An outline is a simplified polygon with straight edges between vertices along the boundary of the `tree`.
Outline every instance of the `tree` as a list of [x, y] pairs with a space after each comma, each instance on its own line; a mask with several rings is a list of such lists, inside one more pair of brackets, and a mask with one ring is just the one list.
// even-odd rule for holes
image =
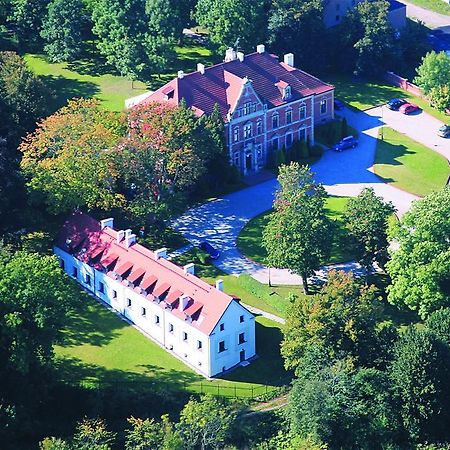
[[168, 34], [162, 34], [163, 29], [155, 30], [150, 27], [149, 11], [145, 7], [145, 2], [138, 0], [100, 0], [93, 3], [93, 20], [94, 24], [93, 31], [99, 38], [97, 44], [99, 50], [106, 58], [107, 62], [115, 67], [123, 75], [128, 77], [132, 80], [138, 79], [149, 80], [154, 72], [160, 72], [174, 56], [173, 43], [170, 36], [171, 29], [168, 30]]
[[430, 101], [430, 104], [439, 110], [443, 111], [450, 107], [450, 84], [444, 85], [432, 88], [428, 96]]
[[0, 323], [1, 347], [0, 351], [1, 365], [1, 372], [8, 371], [21, 374], [27, 374], [38, 371], [40, 367], [46, 366], [52, 361], [53, 353], [52, 346], [58, 336], [64, 322], [65, 314], [74, 307], [73, 299], [77, 298], [75, 287], [61, 271], [56, 258], [52, 256], [42, 256], [19, 252], [14, 255], [0, 258]]
[[195, 18], [200, 25], [208, 29], [210, 41], [216, 46], [218, 51], [223, 52], [227, 47], [231, 47], [239, 37], [239, 47], [245, 50], [249, 50], [259, 43], [264, 42], [264, 31], [266, 27], [265, 21], [264, 0], [198, 0], [195, 12]]
[[178, 427], [180, 433], [183, 438], [185, 446], [189, 449], [200, 448], [204, 450], [222, 449], [236, 416], [235, 412], [223, 402], [211, 396], [203, 396], [200, 401], [192, 399], [186, 404], [181, 412]]
[[[300, 296], [289, 307], [287, 313], [286, 324], [283, 330], [284, 338], [281, 344], [281, 351], [286, 368], [294, 371], [298, 376], [305, 371], [303, 360], [307, 355], [309, 349], [319, 348], [328, 360], [341, 359], [347, 360], [347, 364], [352, 367], [359, 365], [383, 367], [388, 357], [390, 345], [384, 345], [384, 335], [389, 332], [389, 343], [396, 333], [386, 324], [382, 325], [382, 309], [379, 296], [373, 286], [369, 287], [361, 285], [350, 273], [331, 271], [327, 281], [320, 293], [313, 296]], [[314, 359], [320, 359], [316, 353]]]
[[11, 12], [9, 18], [8, 18], [14, 27], [14, 30], [18, 39], [20, 48], [28, 45], [28, 47], [35, 47], [39, 42], [40, 33], [43, 21], [47, 11], [47, 6], [50, 0], [11, 0]]
[[332, 239], [332, 224], [326, 215], [324, 205], [326, 197], [326, 193], [322, 185], [315, 183], [312, 173], [308, 166], [301, 166], [297, 163], [292, 163], [288, 166], [280, 166], [278, 179], [280, 186], [277, 192], [273, 212], [266, 227], [263, 231], [263, 244], [268, 254], [267, 263], [274, 267], [285, 268], [302, 276], [304, 289], [308, 292], [308, 277], [312, 276], [329, 255]]
[[292, 52], [296, 55], [297, 66], [311, 70], [317, 70], [325, 61], [324, 35], [325, 29], [323, 18], [323, 3], [319, 0], [273, 0], [268, 25], [269, 42], [275, 51], [280, 54], [288, 52]]
[[376, 196], [373, 188], [364, 188], [358, 196], [349, 200], [344, 212], [344, 220], [347, 229], [350, 242], [349, 243], [355, 250], [358, 261], [365, 267], [367, 273], [369, 273], [370, 269], [375, 261], [382, 265], [387, 261], [387, 249], [389, 245], [387, 237], [387, 232], [388, 220], [395, 210], [393, 204], [389, 202], [385, 202], [382, 197]]
[[111, 449], [116, 437], [116, 433], [107, 430], [107, 427], [105, 421], [101, 419], [87, 419], [85, 418], [77, 424], [76, 431], [73, 438], [73, 450], [111, 450]]
[[414, 81], [422, 90], [425, 95], [429, 95], [433, 89], [440, 88], [444, 86], [450, 86], [450, 57], [443, 51], [437, 53], [433, 51], [428, 53], [422, 60], [422, 64], [416, 69], [417, 75], [414, 80]]
[[389, 235], [396, 243], [396, 247], [391, 252], [391, 259], [386, 265], [386, 269], [392, 280], [392, 284], [388, 288], [388, 301], [398, 306], [405, 306], [417, 312], [423, 319], [433, 311], [449, 305], [450, 297], [450, 249], [449, 245], [450, 235], [450, 186], [443, 189], [415, 202], [410, 210], [397, 222], [392, 224]]
[[395, 355], [390, 372], [394, 388], [401, 405], [401, 413], [404, 426], [413, 442], [423, 442], [428, 439], [437, 440], [448, 434], [447, 424], [449, 419], [448, 402], [450, 392], [448, 387], [449, 365], [448, 353], [444, 352], [442, 348], [430, 332], [426, 330], [418, 330], [415, 326], [410, 326], [397, 343], [395, 347]]
[[432, 313], [427, 319], [425, 323], [426, 328], [436, 339], [440, 341], [446, 346], [450, 348], [450, 308], [442, 308]]
[[118, 175], [115, 169], [115, 151], [111, 150], [118, 142], [125, 130], [120, 118], [117, 114], [103, 110], [97, 100], [70, 100], [67, 106], [41, 122], [35, 132], [27, 136], [20, 147], [23, 157], [21, 163], [21, 167], [27, 179], [27, 186], [30, 192], [32, 201], [39, 204], [43, 201], [52, 213], [65, 213], [79, 207], [107, 209], [123, 206], [125, 199], [117, 184]]
[[39, 449], [42, 450], [71, 450], [71, 447], [69, 443], [61, 439], [53, 437], [46, 437], [48, 438], [44, 438], [44, 440], [39, 443]]
[[79, 56], [82, 48], [82, 36], [81, 31], [85, 23], [84, 14], [84, 5], [82, 0], [52, 0], [48, 6], [48, 13], [44, 20], [41, 32], [41, 36], [46, 42], [44, 49], [51, 61], [57, 62], [62, 61], [73, 61]]

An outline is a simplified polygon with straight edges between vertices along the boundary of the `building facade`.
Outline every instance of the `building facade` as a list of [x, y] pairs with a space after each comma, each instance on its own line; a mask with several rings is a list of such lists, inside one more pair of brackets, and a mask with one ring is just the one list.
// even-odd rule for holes
[[166, 249], [161, 249], [153, 252], [136, 243], [136, 237], [128, 230], [113, 230], [113, 219], [107, 219], [100, 222], [81, 212], [76, 212], [65, 223], [54, 246], [54, 252], [60, 260], [61, 268], [90, 292], [134, 324], [170, 353], [206, 377], [218, 375], [256, 356], [255, 339], [255, 317], [233, 297], [223, 292], [223, 282], [219, 280], [212, 286], [195, 276], [193, 263], [180, 267], [167, 260]]
[[295, 140], [305, 140], [314, 145], [314, 126], [334, 119], [334, 87], [294, 67], [293, 53], [285, 54], [282, 62], [276, 56], [266, 52], [264, 45], [258, 45], [256, 51], [248, 55], [228, 49], [223, 63], [207, 68], [202, 64], [198, 64], [197, 71], [189, 74], [180, 71], [177, 77], [156, 91], [138, 99], [134, 102], [127, 102], [132, 107], [152, 102], [166, 102], [177, 105], [183, 100], [198, 116], [211, 113], [215, 105], [219, 107], [225, 122], [226, 138], [231, 163], [240, 169], [244, 175], [261, 170], [268, 163], [269, 153], [284, 147], [289, 148]]

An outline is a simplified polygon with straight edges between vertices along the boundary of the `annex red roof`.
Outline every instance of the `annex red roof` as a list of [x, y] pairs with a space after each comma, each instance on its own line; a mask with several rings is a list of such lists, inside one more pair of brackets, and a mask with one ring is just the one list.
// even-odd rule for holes
[[[204, 73], [196, 72], [186, 74], [181, 78], [176, 78], [149, 95], [142, 100], [139, 105], [155, 102], [167, 102], [177, 105], [183, 98], [186, 103], [197, 115], [210, 114], [215, 104], [219, 105], [222, 115], [226, 120], [228, 112], [234, 110], [241, 91], [244, 79], [247, 78], [252, 81], [252, 86], [262, 102], [266, 104], [269, 109], [314, 94], [320, 94], [334, 89], [334, 87], [305, 72], [279, 61], [277, 57], [267, 52], [260, 53], [256, 52], [245, 56], [242, 62], [238, 59], [218, 64], [205, 69]], [[282, 87], [291, 86], [291, 96], [288, 101], [283, 99]]]
[[[169, 314], [173, 314], [182, 320], [192, 319], [191, 326], [208, 335], [210, 334], [234, 298], [210, 285], [194, 275], [185, 273], [184, 269], [163, 258], [155, 259], [155, 253], [136, 243], [127, 248], [124, 241], [117, 242], [118, 232], [108, 227], [101, 229], [100, 223], [88, 215], [81, 212], [75, 212], [65, 223], [58, 236], [54, 245], [93, 266], [92, 255], [97, 254], [102, 249], [101, 265], [97, 264], [95, 267], [105, 271], [106, 275], [114, 279], [114, 271], [124, 274], [124, 280], [128, 280], [136, 284], [136, 292], [140, 293], [142, 288], [145, 291], [156, 284], [152, 295], [140, 294], [148, 301], [152, 301], [161, 308], [165, 308], [167, 303], [171, 304], [173, 310], [167, 310]], [[167, 292], [166, 300], [158, 304], [155, 300], [155, 295], [161, 295]], [[186, 296], [190, 299], [185, 306], [185, 311], [181, 309], [184, 302], [179, 301], [180, 296]], [[75, 250], [70, 242], [83, 243]], [[110, 268], [114, 263], [114, 269]]]

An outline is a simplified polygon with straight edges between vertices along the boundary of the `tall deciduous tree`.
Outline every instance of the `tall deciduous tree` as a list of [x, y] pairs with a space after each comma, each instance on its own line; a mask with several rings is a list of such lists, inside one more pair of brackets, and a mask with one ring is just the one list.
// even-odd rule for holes
[[151, 28], [157, 24], [162, 25], [156, 19], [151, 24], [149, 13], [144, 2], [140, 0], [100, 0], [93, 3], [93, 20], [94, 24], [93, 31], [99, 38], [97, 45], [100, 51], [106, 58], [109, 64], [113, 65], [119, 72], [132, 80], [139, 79], [149, 79], [154, 72], [159, 73], [174, 55], [173, 44], [171, 37], [173, 30], [172, 26], [169, 30]]
[[325, 27], [323, 20], [323, 3], [319, 0], [274, 0], [272, 3], [268, 25], [269, 41], [276, 52], [281, 53], [292, 52], [296, 55], [297, 66], [311, 70], [316, 70], [324, 63], [325, 57], [325, 49], [323, 48]]
[[357, 197], [349, 199], [344, 214], [344, 219], [352, 245], [356, 251], [357, 257], [368, 273], [374, 262], [377, 262], [382, 265], [387, 261], [387, 250], [389, 243], [387, 237], [388, 220], [395, 210], [392, 204], [384, 201], [382, 197], [376, 196], [373, 188], [366, 188]]
[[266, 15], [263, 0], [199, 0], [196, 7], [195, 17], [199, 24], [208, 29], [210, 41], [217, 47], [219, 51], [224, 51], [227, 47], [231, 47], [239, 37], [239, 47], [246, 51], [250, 50], [256, 45], [264, 41], [264, 31], [266, 27], [265, 19]]
[[107, 209], [124, 205], [124, 197], [119, 191], [116, 184], [118, 176], [115, 170], [114, 157], [115, 153], [111, 150], [124, 133], [124, 127], [116, 113], [104, 111], [96, 100], [81, 99], [73, 101], [53, 115], [42, 121], [36, 131], [28, 136], [20, 146], [20, 151], [24, 154], [20, 165], [27, 179], [27, 185], [34, 201], [45, 203], [51, 212], [56, 213], [66, 212], [78, 207]]
[[82, 0], [52, 0], [48, 6], [48, 13], [44, 20], [41, 32], [41, 37], [46, 41], [44, 49], [52, 61], [71, 61], [77, 58], [80, 54], [82, 47], [82, 36], [81, 32], [84, 25], [84, 5]]
[[304, 296], [296, 298], [289, 308], [287, 314], [286, 324], [283, 330], [284, 336], [281, 346], [281, 352], [287, 369], [294, 370], [298, 376], [304, 371], [302, 360], [311, 348], [318, 347], [326, 354], [329, 359], [346, 359], [349, 366], [363, 365], [383, 367], [387, 358], [388, 347], [384, 345], [385, 337], [388, 333], [392, 339], [395, 334], [390, 327], [380, 326], [382, 315], [382, 310], [379, 296], [373, 286], [367, 287], [354, 280], [352, 275], [341, 272], [331, 272], [327, 282], [319, 293], [313, 296]]
[[322, 185], [316, 183], [309, 168], [295, 162], [287, 166], [281, 166], [278, 178], [280, 186], [276, 194], [273, 213], [270, 217], [268, 224], [263, 232], [263, 244], [267, 251], [267, 262], [271, 267], [285, 268], [302, 276], [305, 292], [308, 292], [308, 278], [314, 274], [326, 260], [329, 255], [333, 236], [333, 227], [325, 212], [326, 192]]
[[423, 58], [422, 63], [417, 69], [417, 75], [414, 81], [423, 91], [427, 96], [434, 89], [444, 86], [450, 87], [450, 57], [443, 51], [437, 53], [432, 51]]
[[388, 301], [398, 306], [406, 306], [415, 311], [423, 318], [441, 307], [449, 305], [450, 299], [450, 186], [438, 192], [433, 193], [421, 200], [415, 202], [410, 210], [402, 217], [400, 221], [393, 224], [390, 230], [390, 238], [397, 242], [398, 247], [392, 250], [391, 260], [387, 263], [386, 268], [392, 280], [392, 284], [388, 288]]

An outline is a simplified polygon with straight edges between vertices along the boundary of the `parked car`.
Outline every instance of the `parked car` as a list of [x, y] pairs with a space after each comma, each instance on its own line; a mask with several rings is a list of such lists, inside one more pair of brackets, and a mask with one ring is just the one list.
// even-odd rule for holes
[[344, 138], [338, 143], [336, 144], [331, 148], [335, 151], [341, 152], [342, 151], [346, 149], [353, 148], [355, 148], [358, 144], [358, 143], [357, 139], [353, 136], [348, 136]]
[[438, 136], [443, 137], [445, 138], [450, 137], [450, 125], [442, 125], [438, 130]]
[[334, 99], [334, 109], [337, 110], [343, 110], [345, 108], [345, 104], [341, 101], [337, 99]]
[[219, 258], [220, 254], [221, 253], [208, 242], [206, 241], [204, 241], [200, 243], [199, 248], [210, 255], [211, 258], [215, 260]]
[[406, 103], [400, 107], [399, 110], [402, 113], [406, 115], [407, 115], [420, 110], [420, 108], [416, 105], [410, 103]]
[[407, 103], [405, 100], [397, 98], [393, 98], [395, 99], [391, 99], [386, 105], [387, 108], [395, 111], [399, 110], [399, 108], [403, 105]]

